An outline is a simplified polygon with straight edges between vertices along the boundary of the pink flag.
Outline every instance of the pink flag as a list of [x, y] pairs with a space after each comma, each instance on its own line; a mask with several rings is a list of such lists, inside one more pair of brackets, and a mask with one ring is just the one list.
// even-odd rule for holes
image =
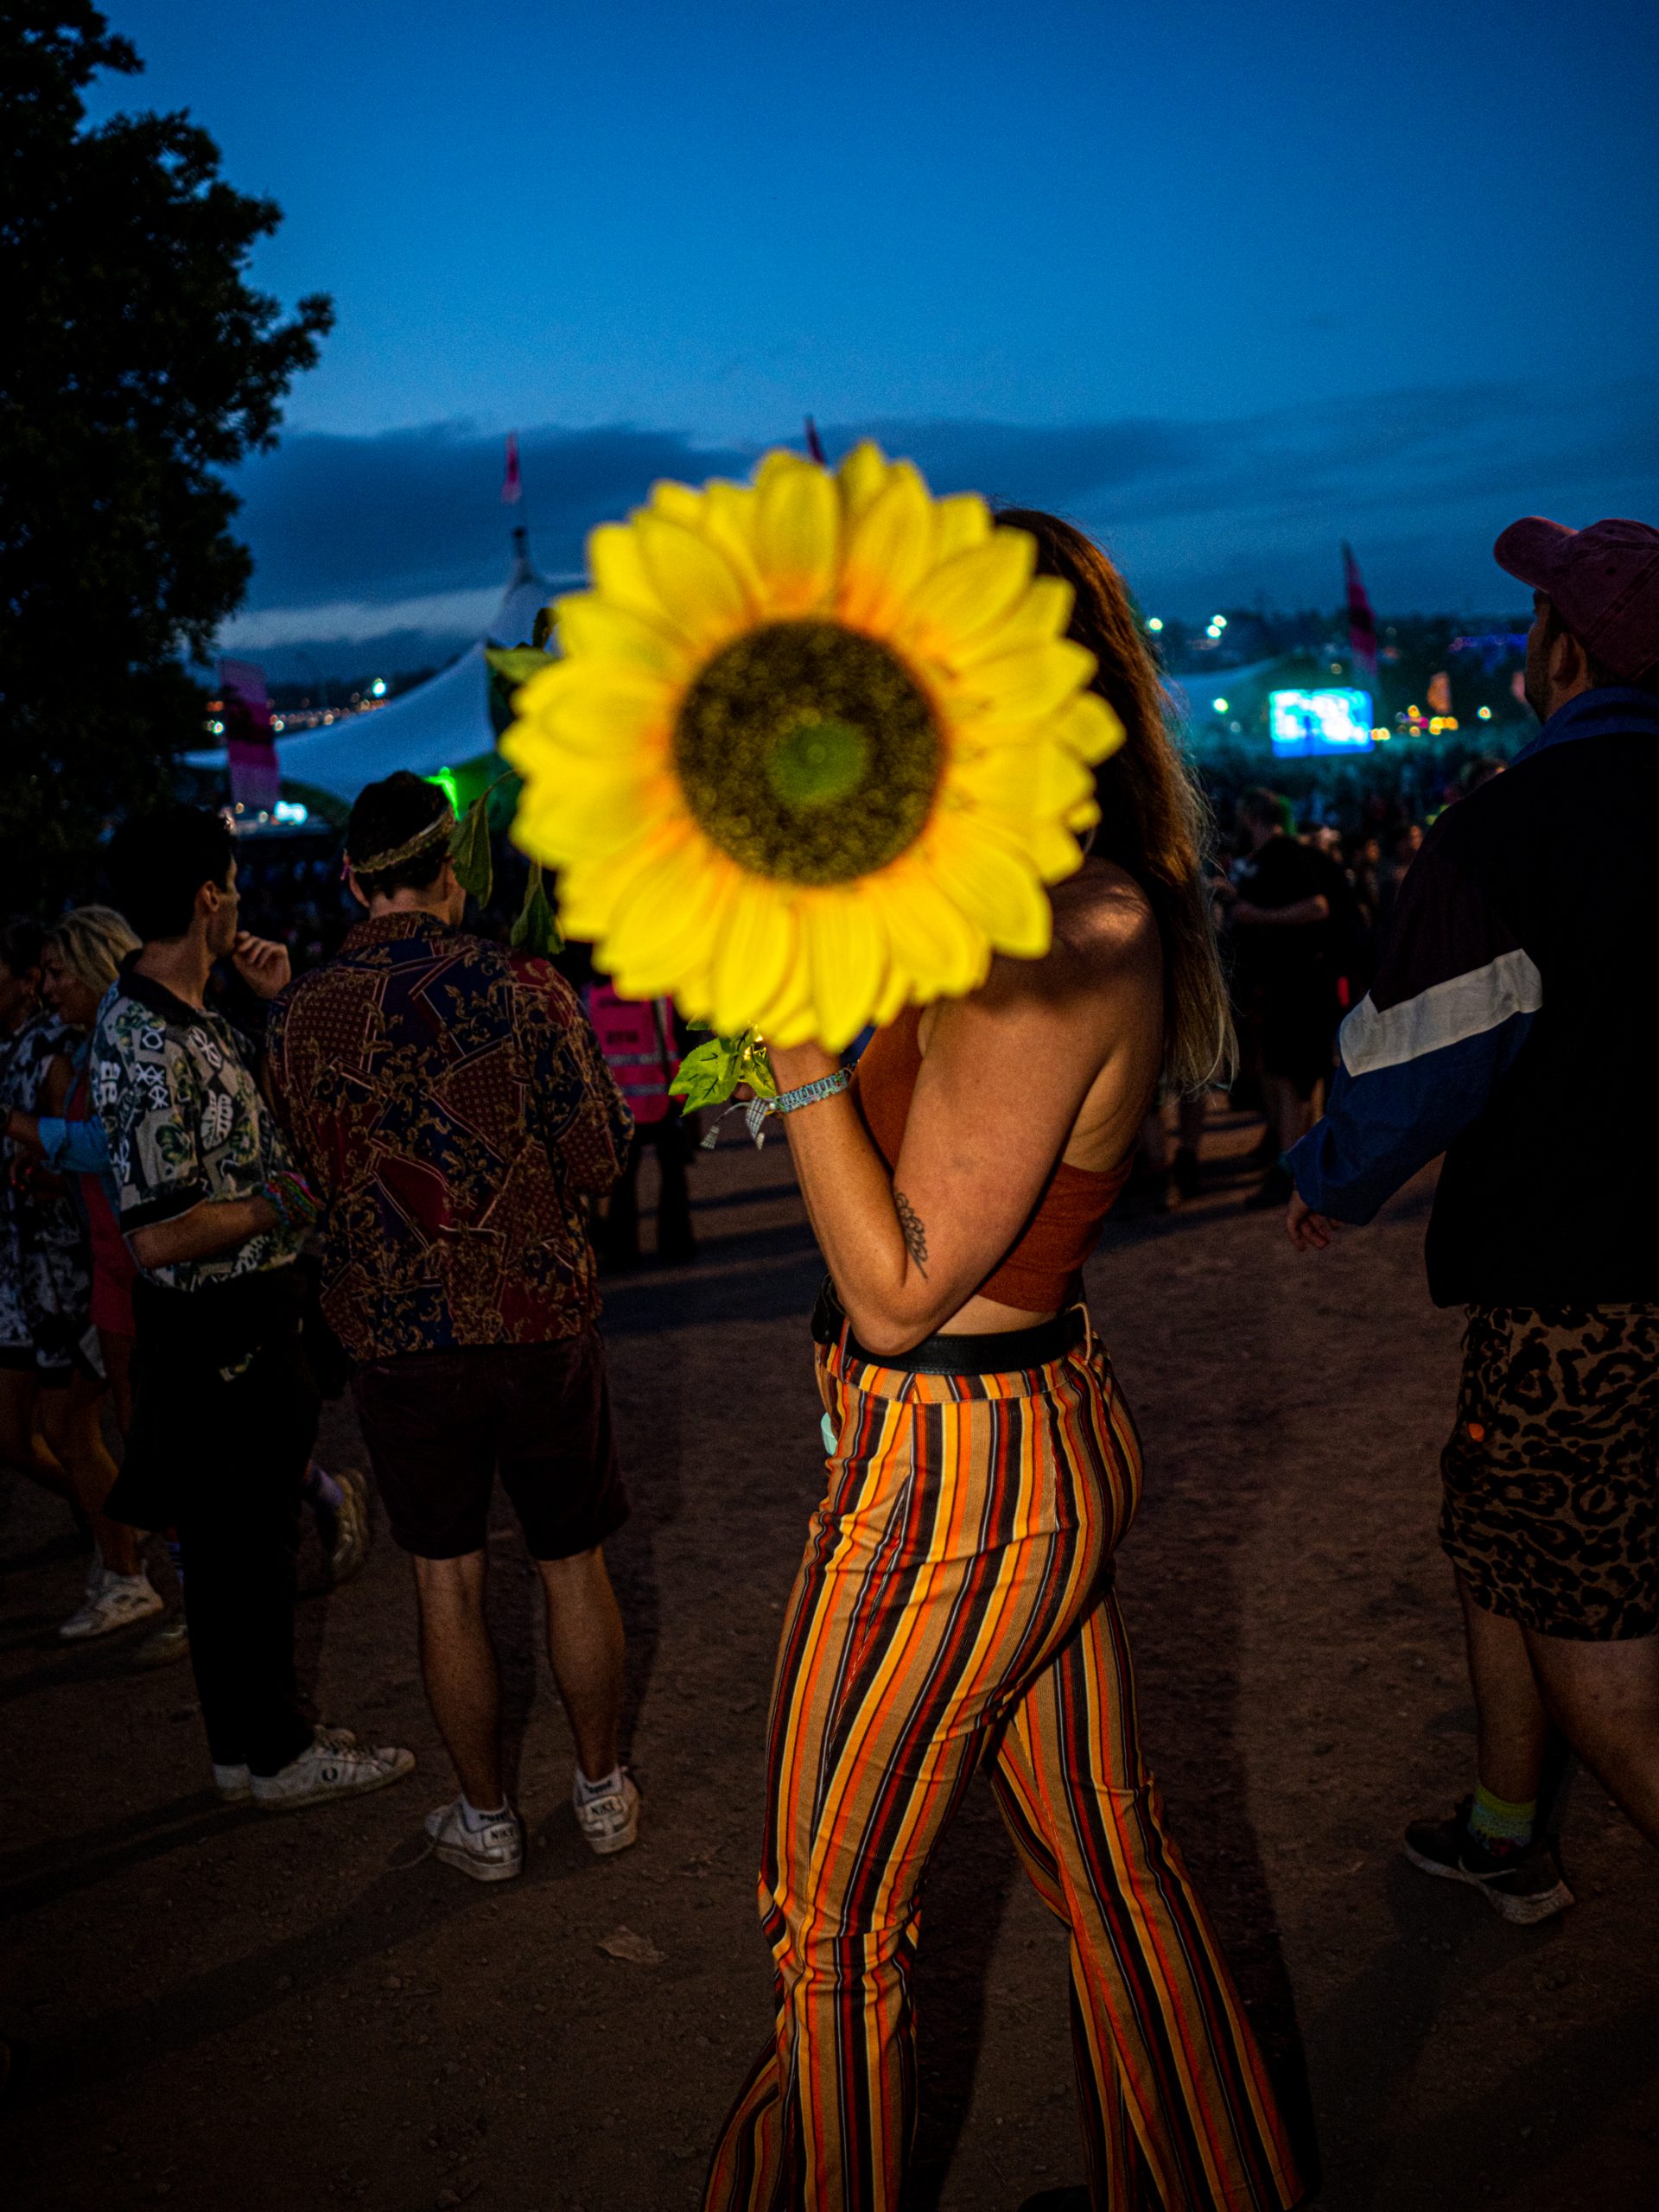
[[505, 464], [501, 494], [503, 504], [516, 504], [522, 499], [522, 486], [518, 437], [516, 433], [507, 433], [505, 442]]
[[270, 812], [280, 793], [277, 759], [272, 735], [270, 707], [264, 671], [257, 664], [226, 658], [218, 664], [232, 799], [251, 813]]
[[1377, 635], [1375, 619], [1362, 577], [1351, 548], [1344, 541], [1343, 546], [1350, 647], [1356, 668], [1374, 686], [1377, 677]]

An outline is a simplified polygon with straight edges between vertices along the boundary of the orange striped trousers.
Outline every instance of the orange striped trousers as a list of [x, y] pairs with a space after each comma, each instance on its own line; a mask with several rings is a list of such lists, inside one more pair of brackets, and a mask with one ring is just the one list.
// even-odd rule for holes
[[1061, 1360], [1030, 1371], [962, 1377], [916, 1374], [850, 1359], [840, 1344], [820, 1351], [819, 1382], [836, 1443], [783, 1631], [769, 1725], [769, 1792], [760, 1904], [775, 1962], [777, 2029], [728, 2116], [706, 2183], [705, 2212], [898, 2212], [916, 2100], [910, 1973], [927, 1862], [982, 1758], [1030, 1878], [1071, 1936], [1073, 2030], [1092, 2202], [1098, 2208], [1285, 2208], [1300, 2189], [1256, 2044], [1140, 1756], [1129, 1659], [1109, 1565], [1138, 1501], [1141, 1463], [1132, 1418], [1093, 1339]]

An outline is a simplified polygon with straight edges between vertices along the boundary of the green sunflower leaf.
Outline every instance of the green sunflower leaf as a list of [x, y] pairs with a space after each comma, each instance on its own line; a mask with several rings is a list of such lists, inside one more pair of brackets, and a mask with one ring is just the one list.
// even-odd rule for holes
[[563, 949], [564, 941], [552, 906], [547, 896], [543, 870], [538, 862], [531, 865], [524, 903], [510, 932], [511, 948], [549, 957]]
[[710, 1036], [688, 1052], [670, 1087], [671, 1092], [683, 1098], [687, 1112], [728, 1101], [740, 1084], [747, 1084], [760, 1096], [775, 1096], [777, 1088], [761, 1042], [752, 1029], [734, 1036]]
[[485, 647], [485, 656], [491, 667], [512, 688], [521, 685], [551, 664], [554, 657], [536, 646], [521, 645], [514, 647]]
[[450, 853], [457, 880], [481, 905], [487, 904], [493, 887], [493, 866], [488, 817], [488, 791], [476, 798], [458, 821], [450, 838]]

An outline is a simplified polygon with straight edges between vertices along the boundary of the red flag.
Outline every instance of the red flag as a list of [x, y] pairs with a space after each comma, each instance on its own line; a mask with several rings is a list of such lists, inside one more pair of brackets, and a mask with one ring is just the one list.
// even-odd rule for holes
[[516, 433], [507, 433], [505, 442], [505, 464], [501, 494], [503, 504], [516, 504], [522, 499], [522, 487], [518, 438]]
[[1342, 547], [1344, 568], [1350, 648], [1357, 669], [1374, 686], [1377, 675], [1377, 635], [1375, 619], [1357, 564], [1350, 546], [1344, 542]]

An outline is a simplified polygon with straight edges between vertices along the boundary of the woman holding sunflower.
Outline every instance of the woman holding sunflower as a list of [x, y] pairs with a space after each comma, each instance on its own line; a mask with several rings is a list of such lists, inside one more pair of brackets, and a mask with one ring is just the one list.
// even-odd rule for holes
[[[559, 608], [565, 661], [526, 687], [505, 749], [528, 777], [519, 836], [563, 869], [561, 906], [631, 996], [673, 989], [688, 1014], [765, 1032], [800, 1184], [830, 1272], [814, 1322], [829, 1474], [785, 1618], [772, 1707], [761, 1908], [776, 1966], [778, 2027], [728, 2116], [707, 2182], [708, 2212], [897, 2212], [913, 2116], [915, 2069], [908, 1983], [928, 1859], [982, 1762], [1029, 1874], [1071, 1937], [1074, 2035], [1094, 2204], [1283, 2209], [1300, 2189], [1259, 2054], [1142, 1763], [1111, 1560], [1137, 1502], [1141, 1469], [1134, 1425], [1081, 1302], [1079, 1280], [1160, 1081], [1196, 1088], [1227, 1058], [1229, 1020], [1198, 875], [1198, 808], [1165, 733], [1158, 681], [1117, 575], [1090, 541], [1051, 517], [929, 498], [916, 474], [864, 447], [831, 477], [789, 454], [770, 456], [753, 486], [659, 487], [650, 510], [592, 543], [596, 593]], [[837, 1053], [868, 1017], [882, 1025], [850, 1084]]]

